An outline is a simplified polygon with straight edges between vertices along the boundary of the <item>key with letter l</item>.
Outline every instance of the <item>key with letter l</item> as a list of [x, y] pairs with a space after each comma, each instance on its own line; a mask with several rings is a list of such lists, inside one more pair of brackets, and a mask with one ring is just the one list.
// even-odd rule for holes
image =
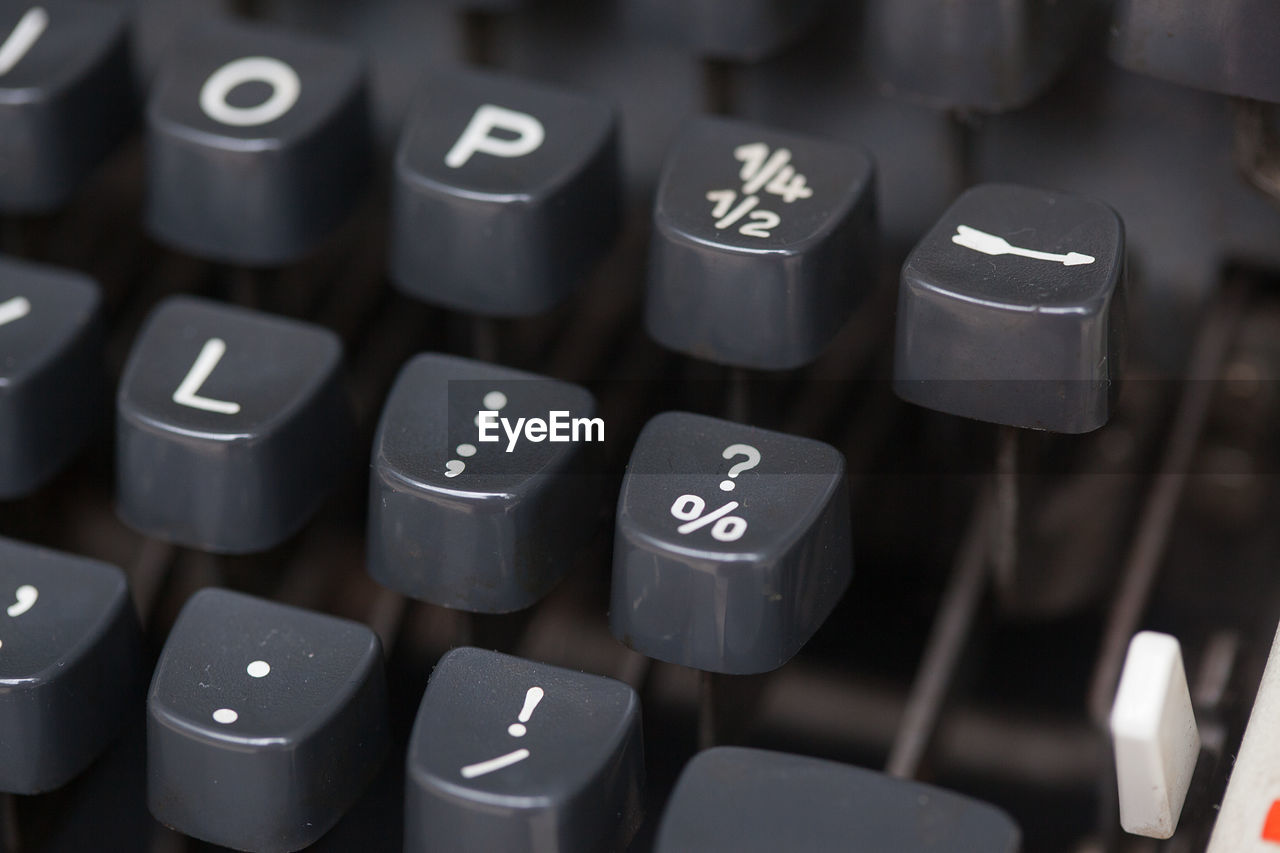
[[126, 522], [148, 535], [216, 552], [241, 553], [269, 548], [296, 531], [313, 512], [352, 458], [353, 420], [339, 380], [342, 344], [330, 331], [309, 324], [190, 297], [172, 297], [155, 309], [135, 342], [121, 382], [117, 402], [117, 510]]
[[848, 494], [842, 454], [821, 442], [687, 413], [663, 413], [648, 422], [636, 443], [618, 501], [610, 621], [615, 636], [644, 655], [708, 671], [735, 674], [761, 673], [782, 665], [802, 647], [827, 617], [850, 582], [853, 564]]
[[606, 102], [509, 77], [475, 71], [440, 71], [430, 73], [401, 139], [396, 157], [390, 266], [394, 284], [411, 296], [481, 315], [517, 316], [541, 313], [565, 298], [607, 249], [618, 227], [620, 200], [616, 113]]
[[57, 788], [79, 773], [106, 748], [132, 714], [138, 713], [145, 685], [141, 634], [122, 571], [106, 563], [0, 538], [0, 792], [32, 794]]
[[147, 226], [160, 241], [202, 257], [252, 265], [287, 264], [316, 246], [329, 232], [347, 218], [363, 190], [369, 169], [370, 147], [363, 66], [358, 55], [344, 47], [288, 32], [240, 24], [214, 23], [186, 33], [160, 71], [148, 104]]

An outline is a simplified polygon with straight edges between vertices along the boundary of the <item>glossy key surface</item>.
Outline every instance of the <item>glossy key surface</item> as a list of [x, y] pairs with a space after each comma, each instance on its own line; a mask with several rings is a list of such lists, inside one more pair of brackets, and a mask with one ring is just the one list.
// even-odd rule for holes
[[101, 366], [104, 329], [98, 284], [79, 273], [0, 256], [0, 498], [16, 498], [38, 487], [67, 463], [105, 419], [106, 380]]
[[932, 409], [994, 423], [1066, 433], [1084, 433], [1098, 428], [1108, 420], [1118, 387], [1123, 342], [1125, 253], [1124, 226], [1117, 214], [1104, 204], [1084, 197], [1014, 185], [986, 184], [970, 189], [955, 202], [911, 253], [901, 271], [893, 387], [901, 398]]
[[766, 672], [788, 661], [817, 630], [849, 584], [853, 565], [848, 496], [842, 453], [821, 442], [687, 413], [665, 413], [650, 420], [635, 444], [618, 503], [610, 619], [613, 635], [647, 656], [704, 670], [738, 674]]
[[315, 247], [353, 211], [369, 172], [370, 146], [363, 64], [359, 54], [345, 46], [295, 32], [264, 26], [214, 21], [191, 29], [178, 38], [151, 88], [147, 109], [147, 227], [161, 242], [201, 257], [248, 265], [276, 265], [292, 261]]
[[120, 142], [138, 117], [130, 68], [126, 17], [111, 5], [73, 0], [45, 0], [41, 2], [7, 2], [0, 6], [0, 163], [0, 209], [7, 213], [45, 213], [63, 205], [93, 169]]
[[158, 820], [190, 836], [242, 850], [289, 851], [301, 849], [324, 834], [363, 791], [385, 756], [388, 738], [385, 677], [380, 643], [371, 630], [361, 624], [225, 590], [206, 589], [191, 597], [171, 631], [153, 677], [148, 700], [148, 805]]
[[699, 752], [685, 767], [663, 815], [655, 847], [656, 853], [680, 853], [693, 850], [713, 853], [770, 853], [781, 850], [805, 853], [837, 850], [877, 853], [1018, 853], [1021, 841], [1020, 829], [1006, 814], [993, 806], [940, 788], [826, 760], [755, 749], [720, 747]]
[[125, 725], [127, 717], [140, 711], [145, 681], [142, 640], [123, 572], [107, 563], [0, 538], [0, 792], [31, 794], [58, 788], [80, 772], [107, 747]]
[[211, 551], [239, 553], [265, 549], [285, 539], [305, 522], [354, 458], [352, 417], [340, 377], [342, 345], [332, 331], [306, 323], [192, 297], [171, 297], [155, 308], [135, 341], [117, 394], [117, 511], [128, 524], [152, 536]]
[[841, 327], [870, 287], [875, 241], [874, 166], [868, 155], [854, 145], [796, 135], [738, 120], [706, 117], [689, 121], [670, 150], [657, 195], [647, 281], [645, 324], [652, 337], [664, 346], [702, 359], [736, 366], [775, 369], [794, 368], [813, 359]]
[[639, 698], [629, 686], [613, 679], [577, 672], [465, 646], [448, 653], [436, 666], [418, 712], [407, 760], [406, 851], [504, 851], [508, 853], [561, 853], [624, 849], [639, 822], [644, 774]]
[[[604, 440], [604, 423], [595, 419], [595, 398], [580, 386], [455, 356], [423, 354], [410, 361], [401, 371], [385, 405], [374, 445], [370, 486], [369, 572], [381, 583], [420, 600], [474, 612], [508, 612], [532, 605], [570, 569], [581, 545], [592, 534], [597, 513], [596, 479], [582, 464], [589, 444]], [[508, 430], [532, 418], [544, 421], [543, 437], [532, 441], [522, 428], [514, 442]], [[551, 431], [552, 412], [560, 412], [561, 427]], [[484, 411], [486, 427], [483, 441], [478, 420]]]
[[568, 296], [607, 249], [619, 225], [620, 205], [617, 118], [614, 108], [604, 100], [516, 78], [479, 71], [430, 71], [400, 141], [396, 156], [390, 262], [392, 279], [403, 292], [420, 299], [487, 316], [522, 316], [543, 312]]

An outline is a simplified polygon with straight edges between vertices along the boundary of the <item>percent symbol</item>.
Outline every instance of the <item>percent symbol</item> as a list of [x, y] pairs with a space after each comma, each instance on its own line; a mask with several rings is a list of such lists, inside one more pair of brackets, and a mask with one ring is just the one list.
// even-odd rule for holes
[[676, 519], [686, 522], [677, 528], [677, 532], [685, 536], [704, 527], [711, 526], [711, 536], [719, 542], [733, 542], [741, 538], [747, 530], [748, 524], [743, 518], [730, 515], [739, 505], [737, 501], [732, 501], [707, 514], [705, 501], [698, 496], [686, 494], [678, 497], [672, 505], [670, 512]]

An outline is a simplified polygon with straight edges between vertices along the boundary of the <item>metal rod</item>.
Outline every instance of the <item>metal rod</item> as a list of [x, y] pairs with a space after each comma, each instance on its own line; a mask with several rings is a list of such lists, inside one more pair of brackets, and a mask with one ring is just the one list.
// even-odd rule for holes
[[699, 675], [698, 736], [698, 746], [701, 751], [716, 746], [718, 742], [718, 728], [716, 718], [716, 697], [717, 691], [715, 674], [703, 670]]
[[1018, 442], [1020, 429], [1008, 426], [1000, 426], [997, 432], [996, 464], [994, 481], [995, 507], [992, 540], [991, 563], [996, 582], [1005, 589], [1013, 589], [1017, 578], [1019, 495], [1018, 472]]
[[15, 794], [3, 793], [0, 797], [0, 826], [3, 830], [3, 842], [6, 853], [19, 853], [21, 846], [21, 840], [17, 825], [16, 802]]
[[1246, 287], [1230, 288], [1213, 309], [1197, 340], [1189, 364], [1187, 382], [1175, 414], [1172, 428], [1158, 469], [1139, 518], [1137, 530], [1123, 565], [1120, 585], [1106, 625], [1089, 692], [1089, 708], [1092, 721], [1101, 728], [1106, 726], [1127, 647], [1144, 611], [1167, 546], [1175, 518], [1187, 481], [1187, 473], [1210, 410], [1216, 383], [1211, 380], [1220, 377], [1244, 309]]
[[886, 773], [902, 778], [914, 778], [936, 728], [940, 710], [966, 642], [973, 619], [985, 589], [988, 572], [987, 548], [995, 515], [995, 504], [989, 489], [984, 488], [958, 551], [955, 562], [902, 716], [886, 765]]

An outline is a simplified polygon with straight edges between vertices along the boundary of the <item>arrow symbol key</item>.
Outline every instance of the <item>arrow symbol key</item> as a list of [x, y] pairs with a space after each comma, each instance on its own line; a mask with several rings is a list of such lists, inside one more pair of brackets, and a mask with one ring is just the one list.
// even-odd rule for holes
[[989, 255], [999, 255], [1010, 254], [1035, 259], [1059, 262], [1066, 266], [1074, 266], [1094, 263], [1096, 259], [1092, 256], [1076, 252], [1057, 254], [1039, 251], [1013, 246], [1004, 238], [964, 225], [958, 225], [956, 233], [951, 239], [953, 243]]

